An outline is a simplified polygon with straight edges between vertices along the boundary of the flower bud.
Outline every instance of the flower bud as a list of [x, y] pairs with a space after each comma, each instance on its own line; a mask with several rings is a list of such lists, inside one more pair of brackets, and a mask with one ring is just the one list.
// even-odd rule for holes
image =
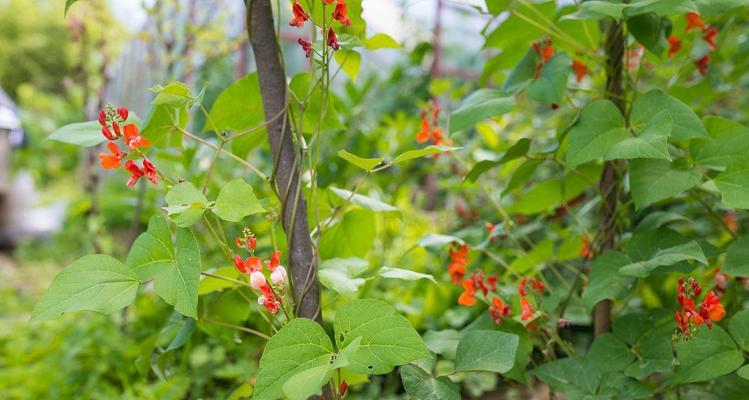
[[119, 126], [116, 121], [113, 121], [112, 124], [113, 130], [117, 137], [121, 136], [121, 131]]
[[267, 285], [267, 282], [263, 273], [259, 271], [256, 271], [251, 273], [250, 277], [250, 281], [251, 285], [254, 289], [259, 290], [266, 285]]
[[123, 107], [121, 107], [117, 109], [117, 111], [118, 113], [123, 122], [127, 120], [128, 116], [129, 113], [127, 108]]
[[249, 236], [247, 239], [247, 243], [246, 243], [248, 251], [253, 251], [256, 247], [256, 239], [254, 236]]
[[284, 267], [279, 265], [273, 271], [270, 276], [270, 280], [276, 285], [284, 285], [287, 275], [286, 271]]
[[102, 129], [102, 134], [109, 140], [114, 140], [118, 137], [114, 136], [107, 126], [104, 126]]
[[98, 121], [102, 126], [106, 126], [106, 114], [104, 110], [100, 110]]

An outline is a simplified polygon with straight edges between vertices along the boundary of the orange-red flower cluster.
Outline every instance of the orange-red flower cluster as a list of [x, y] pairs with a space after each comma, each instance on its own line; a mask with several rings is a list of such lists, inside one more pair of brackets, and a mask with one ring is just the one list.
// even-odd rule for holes
[[[685, 33], [689, 33], [697, 29], [701, 30], [703, 39], [707, 45], [709, 52], [716, 51], [716, 40], [718, 33], [717, 28], [703, 22], [699, 13], [691, 12], [684, 15], [687, 22]], [[694, 60], [694, 64], [698, 71], [702, 76], [706, 75], [708, 71], [710, 58], [708, 54], [705, 54]], [[669, 50], [668, 54], [670, 58], [677, 53], [682, 47], [681, 42], [678, 38], [672, 35], [669, 39]]]
[[[256, 240], [252, 233], [248, 234], [249, 230], [245, 229], [244, 236], [235, 238], [235, 244], [240, 248], [245, 248], [250, 252], [250, 256], [243, 260], [240, 255], [234, 255], [234, 266], [243, 274], [249, 275], [250, 279], [250, 286], [261, 293], [257, 300], [259, 304], [266, 308], [270, 313], [275, 314], [280, 310], [280, 305], [284, 302], [281, 293], [285, 292], [285, 284], [287, 277], [287, 273], [284, 267], [280, 265], [281, 252], [277, 251], [273, 252], [270, 259], [264, 262], [258, 257], [254, 255]], [[263, 272], [264, 266], [270, 273], [268, 280]]]
[[468, 247], [466, 244], [460, 245], [454, 242], [449, 251], [450, 263], [448, 267], [448, 271], [451, 277], [451, 281], [456, 284], [460, 284], [467, 271], [466, 267], [469, 262]]
[[[497, 283], [498, 277], [495, 275], [484, 276], [483, 271], [472, 273], [470, 277], [462, 282], [464, 290], [458, 299], [458, 304], [468, 307], [474, 306], [477, 302], [476, 294], [480, 290], [483, 295], [483, 299], [488, 302], [490, 314], [495, 323], [500, 324], [502, 318], [510, 315], [510, 307], [499, 297]], [[490, 293], [492, 294], [490, 301]]]
[[682, 47], [682, 43], [680, 39], [676, 36], [674, 35], [670, 35], [668, 39], [669, 47], [668, 53], [668, 57], [671, 58], [675, 55], [680, 51]]
[[[331, 20], [336, 21], [345, 26], [351, 26], [352, 22], [348, 15], [348, 8], [346, 0], [322, 0], [324, 5], [328, 5], [336, 1], [335, 9], [331, 15]], [[290, 26], [301, 28], [306, 21], [310, 20], [310, 16], [301, 5], [298, 0], [294, 0], [292, 7], [293, 18], [289, 22]], [[340, 45], [336, 33], [331, 25], [326, 32], [323, 31], [324, 43], [335, 51], [340, 49]], [[307, 58], [310, 57], [313, 51], [312, 42], [299, 38], [297, 42], [302, 48]]]
[[587, 67], [581, 61], [577, 60], [573, 60], [572, 67], [573, 71], [575, 72], [576, 80], [577, 83], [580, 83], [584, 78], [587, 74]]
[[542, 71], [543, 65], [550, 59], [554, 56], [555, 52], [552, 41], [549, 37], [541, 41], [533, 43], [532, 46], [533, 50], [540, 56], [540, 60], [536, 63], [535, 74], [535, 78], [539, 77]]
[[738, 230], [739, 226], [736, 215], [736, 213], [732, 211], [730, 211], [725, 214], [723, 218], [725, 226], [728, 230], [732, 232], [736, 232]]
[[117, 169], [121, 167], [121, 160], [127, 156], [127, 153], [121, 151], [116, 141], [122, 138], [124, 143], [130, 150], [134, 150], [143, 157], [142, 167], [138, 166], [134, 160], [126, 160], [124, 167], [131, 175], [130, 179], [126, 182], [128, 187], [132, 187], [141, 177], [145, 176], [154, 184], [158, 183], [158, 172], [154, 164], [141, 153], [140, 148], [147, 147], [151, 145], [147, 139], [139, 134], [136, 124], [127, 124], [120, 128], [120, 124], [125, 124], [129, 113], [126, 107], [121, 107], [117, 109], [108, 106], [107, 108], [100, 110], [98, 121], [102, 127], [102, 134], [106, 139], [110, 141], [107, 145], [108, 153], [101, 153], [98, 155], [100, 159], [100, 165], [105, 169]]
[[579, 253], [580, 257], [584, 258], [585, 259], [592, 259], [594, 254], [592, 246], [590, 240], [587, 236], [581, 236], [582, 246]]
[[542, 281], [535, 279], [529, 279], [528, 277], [524, 277], [518, 285], [518, 293], [521, 297], [520, 301], [521, 311], [521, 320], [525, 321], [533, 318], [535, 313], [533, 306], [527, 297], [530, 293], [529, 288], [529, 283], [531, 291], [537, 294], [542, 294], [545, 290], [545, 286]]
[[680, 333], [689, 338], [693, 335], [697, 327], [705, 323], [710, 329], [713, 323], [721, 320], [725, 315], [725, 310], [720, 302], [720, 298], [711, 290], [704, 299], [698, 311], [696, 307], [695, 299], [701, 294], [702, 290], [699, 283], [691, 277], [685, 281], [682, 277], [678, 279], [678, 291], [677, 298], [682, 310], [675, 313], [675, 317]]
[[449, 141], [443, 137], [443, 133], [439, 125], [439, 117], [441, 110], [440, 106], [436, 101], [432, 101], [426, 109], [422, 109], [421, 114], [421, 129], [416, 136], [416, 141], [419, 143], [424, 143], [430, 140], [433, 145], [448, 145]]

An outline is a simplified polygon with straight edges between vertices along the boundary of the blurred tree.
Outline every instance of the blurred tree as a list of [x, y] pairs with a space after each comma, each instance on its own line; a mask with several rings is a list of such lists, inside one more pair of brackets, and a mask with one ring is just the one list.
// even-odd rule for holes
[[74, 62], [74, 52], [69, 40], [70, 35], [63, 17], [63, 2], [58, 1], [42, 0], [32, 2], [21, 0], [0, 0], [0, 83], [12, 98], [16, 99], [18, 86], [23, 83], [29, 83], [44, 89], [58, 91], [62, 90], [64, 79], [71, 73]]

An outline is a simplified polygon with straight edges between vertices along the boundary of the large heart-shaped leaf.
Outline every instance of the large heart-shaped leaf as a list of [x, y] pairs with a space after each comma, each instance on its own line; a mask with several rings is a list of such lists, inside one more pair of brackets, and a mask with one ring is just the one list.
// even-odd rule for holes
[[393, 307], [381, 301], [372, 299], [353, 300], [340, 308], [337, 312], [334, 326], [336, 343], [339, 348], [344, 348], [356, 338], [361, 337], [358, 351], [352, 356], [348, 369], [355, 373], [376, 374], [383, 374], [389, 372], [396, 366], [405, 364], [429, 356], [429, 352], [420, 336], [405, 317], [397, 313]]
[[490, 371], [500, 373], [508, 372], [513, 367], [518, 346], [519, 339], [517, 335], [491, 330], [473, 330], [464, 334], [457, 348], [455, 362], [455, 371]]
[[112, 313], [132, 303], [137, 293], [140, 282], [135, 272], [117, 260], [107, 255], [88, 255], [76, 261], [61, 271], [55, 278], [47, 291], [33, 309], [31, 316], [31, 321], [49, 320], [58, 318], [62, 313], [86, 310], [97, 311], [103, 313]]
[[570, 130], [569, 145], [566, 155], [566, 162], [573, 166], [602, 158], [617, 143], [624, 141], [630, 137], [626, 127], [625, 121], [620, 111], [610, 100], [597, 100], [586, 105], [574, 127]]
[[223, 186], [218, 195], [212, 210], [218, 217], [226, 221], [234, 222], [238, 222], [246, 216], [264, 212], [264, 209], [255, 195], [252, 187], [242, 179], [236, 179]]
[[175, 310], [184, 315], [197, 319], [198, 290], [201, 268], [201, 259], [197, 241], [193, 233], [188, 229], [178, 229], [176, 234], [175, 255], [176, 262], [159, 273], [154, 282], [154, 288], [157, 294], [167, 303], [174, 306]]
[[693, 168], [678, 168], [668, 161], [660, 160], [637, 159], [631, 162], [630, 177], [630, 186], [635, 205], [638, 210], [652, 203], [669, 198], [689, 189], [699, 183], [701, 178], [700, 173]]

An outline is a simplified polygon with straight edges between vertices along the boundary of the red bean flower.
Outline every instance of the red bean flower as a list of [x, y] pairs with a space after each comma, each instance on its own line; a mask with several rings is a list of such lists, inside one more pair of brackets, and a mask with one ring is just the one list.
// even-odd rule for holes
[[459, 304], [464, 306], [469, 307], [473, 306], [477, 301], [475, 297], [476, 289], [475, 283], [473, 279], [468, 279], [463, 282], [464, 292], [460, 296], [458, 300]]
[[707, 44], [707, 45], [711, 52], [716, 50], [716, 43], [715, 41], [718, 34], [717, 28], [710, 26], [706, 26], [703, 32], [703, 39]]
[[708, 55], [704, 55], [704, 56], [694, 61], [694, 63], [698, 71], [702, 76], [706, 76], [708, 71], [710, 58]]
[[128, 160], [125, 164], [125, 168], [131, 175], [130, 179], [127, 182], [127, 187], [131, 187], [135, 185], [140, 178], [145, 175], [145, 171], [140, 167], [132, 160]]
[[577, 60], [573, 60], [572, 67], [573, 71], [575, 72], [576, 80], [577, 83], [580, 83], [584, 78], [587, 74], [587, 68], [581, 61]]
[[290, 26], [293, 26], [301, 28], [304, 24], [309, 18], [309, 14], [307, 14], [297, 0], [294, 0], [292, 7], [293, 17], [290, 21]]
[[347, 15], [348, 11], [347, 5], [345, 0], [338, 0], [334, 11], [332, 15], [332, 19], [339, 21], [342, 25], [349, 26], [353, 23]]
[[337, 37], [332, 27], [330, 27], [327, 34], [327, 39], [326, 44], [331, 47], [334, 51], [336, 51], [340, 49], [340, 45], [338, 42]]
[[110, 154], [103, 153], [99, 153], [100, 162], [101, 166], [105, 169], [118, 169], [121, 165], [120, 161], [126, 156], [126, 153], [120, 151], [118, 145], [114, 142], [110, 142], [106, 145], [110, 152]]
[[701, 19], [700, 13], [690, 12], [685, 15], [687, 23], [686, 31], [687, 33], [691, 32], [695, 28], [699, 29], [703, 29], [705, 26]]
[[668, 39], [669, 47], [668, 53], [668, 57], [671, 58], [675, 55], [680, 51], [682, 47], [682, 43], [680, 39], [674, 35], [670, 35]]
[[302, 48], [307, 58], [310, 58], [311, 54], [313, 50], [312, 43], [301, 38], [299, 38], [297, 42]]
[[129, 148], [132, 150], [143, 147], [147, 147], [152, 144], [144, 137], [140, 135], [137, 126], [134, 124], [129, 124], [124, 126], [124, 130], [125, 140]]

